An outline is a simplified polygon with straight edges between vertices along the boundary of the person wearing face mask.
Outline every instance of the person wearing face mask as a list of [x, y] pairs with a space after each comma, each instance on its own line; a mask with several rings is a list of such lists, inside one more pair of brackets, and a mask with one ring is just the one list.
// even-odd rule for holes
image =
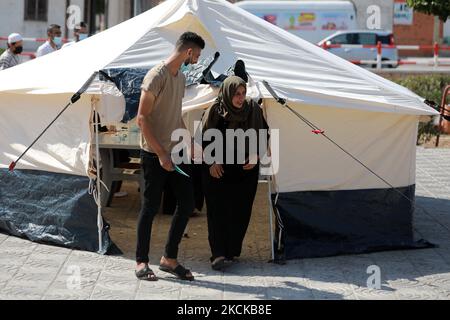
[[9, 35], [7, 44], [8, 48], [0, 57], [0, 71], [16, 66], [20, 63], [19, 54], [21, 54], [23, 50], [23, 40], [20, 34], [16, 33], [12, 33], [14, 34]]
[[171, 137], [174, 131], [187, 128], [182, 118], [182, 101], [185, 94], [186, 78], [180, 70], [182, 64], [196, 64], [206, 44], [200, 36], [192, 32], [185, 32], [179, 39], [171, 56], [157, 65], [147, 73], [142, 83], [137, 123], [141, 130], [141, 161], [145, 183], [142, 206], [138, 221], [136, 257], [137, 266], [135, 271], [136, 277], [141, 280], [154, 281], [159, 280], [149, 266], [149, 258], [150, 244], [153, 220], [159, 209], [164, 188], [167, 184], [172, 189], [179, 208], [173, 216], [164, 255], [160, 260], [160, 270], [174, 275], [183, 280], [194, 280], [192, 273], [181, 265], [177, 259], [179, 246], [190, 216], [194, 209], [194, 194], [190, 167], [186, 164], [180, 164], [180, 168], [187, 173], [188, 177], [176, 172], [176, 168], [172, 160], [172, 151], [179, 142], [173, 142]]
[[48, 39], [44, 44], [39, 47], [36, 53], [36, 57], [40, 57], [48, 54], [58, 50], [62, 45], [62, 39], [61, 34], [62, 36], [61, 28], [59, 25], [53, 24], [48, 27], [47, 31]]
[[75, 41], [69, 42], [65, 44], [64, 44], [62, 48], [66, 48], [76, 43], [86, 39], [89, 37], [88, 28], [87, 24], [85, 22], [81, 22], [75, 26], [74, 31], [74, 37]]

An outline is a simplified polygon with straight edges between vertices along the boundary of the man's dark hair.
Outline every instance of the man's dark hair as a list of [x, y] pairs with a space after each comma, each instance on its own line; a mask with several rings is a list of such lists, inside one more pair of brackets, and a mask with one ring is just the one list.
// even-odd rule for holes
[[50, 24], [52, 25], [48, 26], [47, 31], [48, 34], [52, 32], [55, 29], [61, 29], [61, 26], [60, 26], [56, 24]]
[[80, 31], [82, 27], [83, 28], [87, 28], [89, 26], [83, 21], [81, 22], [75, 26], [74, 31]]
[[189, 48], [196, 47], [197, 47], [203, 50], [205, 47], [205, 42], [202, 37], [197, 34], [193, 32], [186, 32], [181, 35], [181, 36], [178, 41], [177, 40], [176, 46], [178, 50], [185, 50]]

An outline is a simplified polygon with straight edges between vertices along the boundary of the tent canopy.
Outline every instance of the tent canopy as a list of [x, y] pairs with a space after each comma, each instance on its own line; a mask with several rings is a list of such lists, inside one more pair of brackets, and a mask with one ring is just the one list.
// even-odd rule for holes
[[[423, 99], [406, 89], [336, 56], [273, 25], [223, 0], [169, 0], [142, 14], [72, 46], [0, 73], [0, 92], [45, 94], [64, 93], [75, 93], [94, 71], [110, 68], [150, 68], [168, 56], [173, 49], [174, 43], [181, 33], [187, 30], [191, 30], [203, 36], [207, 44], [204, 56], [212, 56], [216, 50], [223, 54], [212, 70], [221, 74], [238, 59], [243, 59], [246, 63], [248, 71], [257, 83], [266, 80], [282, 95], [292, 101], [312, 105], [359, 109], [383, 112], [419, 115], [435, 115], [435, 111], [423, 103]], [[262, 85], [258, 85], [263, 97], [270, 98], [269, 94]], [[96, 92], [95, 85], [90, 92]]]

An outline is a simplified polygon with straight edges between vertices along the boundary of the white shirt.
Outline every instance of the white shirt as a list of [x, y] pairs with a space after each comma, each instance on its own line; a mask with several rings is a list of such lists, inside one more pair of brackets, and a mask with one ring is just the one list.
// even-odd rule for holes
[[36, 57], [40, 57], [46, 55], [55, 51], [58, 51], [52, 47], [49, 41], [46, 41], [44, 44], [39, 47], [36, 53]]

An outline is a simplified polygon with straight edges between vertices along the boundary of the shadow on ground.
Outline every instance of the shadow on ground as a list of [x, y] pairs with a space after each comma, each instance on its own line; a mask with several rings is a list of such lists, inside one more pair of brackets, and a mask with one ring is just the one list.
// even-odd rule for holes
[[[262, 184], [259, 189], [249, 230], [245, 242], [241, 259], [236, 263], [230, 264], [224, 273], [211, 270], [209, 263], [210, 254], [207, 237], [206, 214], [191, 219], [187, 231], [189, 237], [182, 240], [180, 251], [180, 260], [196, 274], [196, 281], [187, 284], [156, 270], [162, 281], [180, 283], [194, 289], [212, 289], [252, 296], [261, 299], [313, 299], [378, 298], [386, 299], [397, 298], [405, 298], [450, 297], [450, 200], [418, 197], [414, 225], [416, 239], [425, 239], [439, 246], [437, 248], [416, 250], [389, 251], [366, 254], [310, 259], [291, 260], [285, 265], [268, 263], [271, 257], [268, 210], [266, 198], [267, 192], [266, 185]], [[139, 209], [138, 195], [134, 192], [135, 186], [129, 184], [125, 187], [130, 194], [128, 198], [114, 200], [112, 208], [108, 209], [106, 216], [112, 226], [111, 233], [112, 238], [124, 253], [123, 257], [132, 261], [134, 256], [136, 221]], [[155, 220], [151, 250], [151, 263], [156, 266], [162, 254], [171, 216], [158, 215]], [[371, 265], [380, 268], [381, 290], [368, 289], [367, 284], [377, 284], [369, 278], [374, 274], [367, 271]]]

